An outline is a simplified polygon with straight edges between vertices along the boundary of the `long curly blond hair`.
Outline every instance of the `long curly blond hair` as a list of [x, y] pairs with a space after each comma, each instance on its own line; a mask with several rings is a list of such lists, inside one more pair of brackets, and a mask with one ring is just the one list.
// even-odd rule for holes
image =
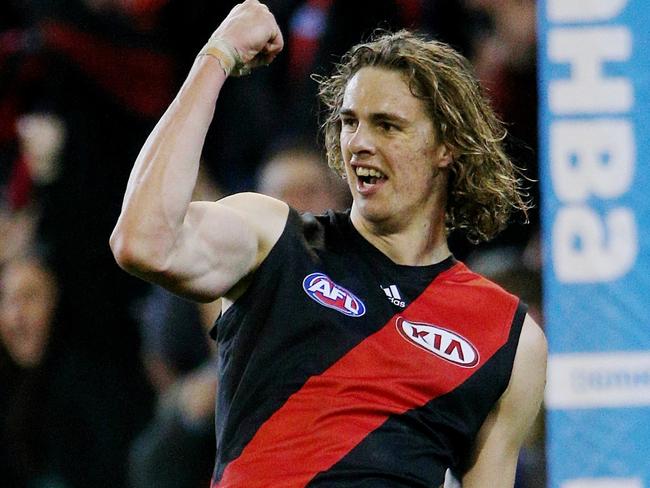
[[344, 171], [340, 143], [341, 124], [339, 114], [347, 82], [363, 67], [377, 67], [398, 71], [404, 75], [412, 94], [423, 101], [433, 122], [438, 141], [448, 146], [455, 158], [449, 168], [446, 220], [447, 230], [463, 229], [472, 243], [490, 239], [506, 226], [512, 211], [522, 211], [526, 217], [529, 206], [522, 184], [522, 174], [505, 153], [503, 146], [506, 130], [486, 99], [467, 59], [444, 43], [428, 40], [407, 30], [394, 33], [379, 32], [370, 41], [353, 47], [336, 66], [333, 74], [328, 77], [313, 77], [319, 84], [319, 96], [325, 107], [325, 119], [322, 125], [327, 153], [328, 165], [342, 176]]

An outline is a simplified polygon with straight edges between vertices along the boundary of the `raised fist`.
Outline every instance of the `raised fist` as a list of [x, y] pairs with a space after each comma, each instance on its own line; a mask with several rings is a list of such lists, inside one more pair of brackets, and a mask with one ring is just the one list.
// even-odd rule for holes
[[237, 51], [242, 63], [251, 68], [270, 63], [282, 49], [284, 44], [282, 35], [273, 15], [265, 5], [256, 0], [247, 0], [235, 6], [213, 34], [211, 38], [220, 38], [231, 46]]

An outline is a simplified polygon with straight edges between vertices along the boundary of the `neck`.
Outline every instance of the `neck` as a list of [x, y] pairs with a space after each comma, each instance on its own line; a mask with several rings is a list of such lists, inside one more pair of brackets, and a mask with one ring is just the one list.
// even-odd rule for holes
[[368, 241], [397, 264], [413, 266], [424, 266], [438, 263], [449, 257], [450, 253], [447, 243], [444, 222], [444, 214], [432, 216], [430, 220], [420, 222], [412, 221], [406, 226], [401, 228], [391, 227], [387, 224], [370, 222], [362, 217], [353, 204], [351, 215], [352, 223], [358, 232]]

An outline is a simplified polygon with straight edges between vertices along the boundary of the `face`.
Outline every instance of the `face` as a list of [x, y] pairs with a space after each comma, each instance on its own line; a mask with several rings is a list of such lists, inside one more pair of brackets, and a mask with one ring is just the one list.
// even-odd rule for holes
[[285, 152], [275, 157], [266, 164], [261, 175], [259, 190], [263, 193], [284, 201], [292, 207], [301, 212], [321, 213], [331, 208], [338, 209], [342, 206], [340, 200], [341, 193], [331, 175], [328, 167], [315, 155], [297, 152]]
[[439, 171], [450, 163], [451, 158], [446, 147], [436, 142], [433, 124], [422, 101], [412, 95], [402, 74], [396, 71], [372, 67], [366, 67], [358, 71], [349, 82], [346, 88], [340, 113], [341, 121], [341, 131], [340, 140], [346, 175], [353, 197], [352, 219], [368, 224], [397, 228], [431, 221], [444, 204], [445, 172]]
[[52, 276], [35, 262], [29, 261], [9, 263], [1, 275], [2, 290], [0, 297], [0, 337], [5, 347], [12, 358], [18, 365], [24, 368], [36, 367], [41, 361], [46, 348], [50, 332], [50, 325], [56, 305], [56, 285]]

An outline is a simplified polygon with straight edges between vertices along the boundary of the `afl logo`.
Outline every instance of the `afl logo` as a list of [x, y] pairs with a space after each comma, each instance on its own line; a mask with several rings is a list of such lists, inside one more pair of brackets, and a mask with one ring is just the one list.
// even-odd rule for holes
[[362, 301], [349, 291], [333, 282], [329, 277], [322, 273], [312, 273], [304, 278], [303, 283], [303, 288], [309, 297], [320, 304], [338, 311], [348, 316], [355, 317], [360, 317], [365, 314], [366, 309]]
[[410, 322], [399, 316], [396, 323], [398, 331], [402, 337], [412, 344], [447, 361], [463, 367], [470, 368], [476, 366], [479, 360], [479, 355], [477, 350], [468, 340], [453, 332], [433, 325], [413, 322]]

